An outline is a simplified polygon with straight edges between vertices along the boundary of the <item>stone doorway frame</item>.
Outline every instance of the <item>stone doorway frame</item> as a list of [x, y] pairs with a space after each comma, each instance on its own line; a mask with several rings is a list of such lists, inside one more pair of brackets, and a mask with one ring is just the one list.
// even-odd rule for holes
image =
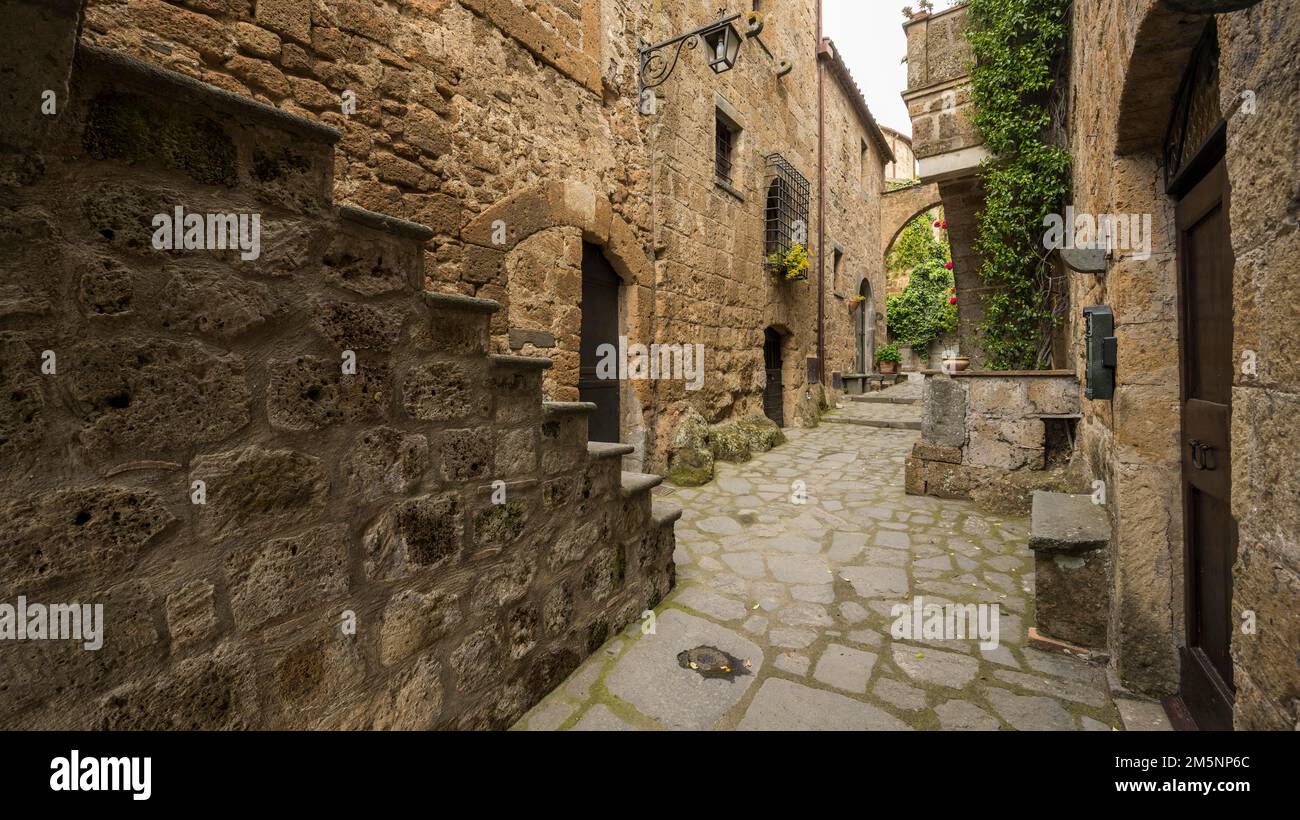
[[[619, 300], [619, 333], [633, 342], [656, 342], [653, 308], [654, 272], [649, 258], [631, 225], [614, 213], [610, 202], [581, 182], [564, 180], [541, 183], [501, 199], [468, 222], [460, 231], [465, 247], [466, 280], [499, 283], [505, 291], [507, 283], [507, 257], [521, 242], [544, 230], [560, 227], [579, 228], [584, 241], [598, 246], [622, 281]], [[624, 461], [629, 469], [640, 469], [653, 445], [647, 440], [653, 429], [654, 400], [651, 382], [627, 380], [620, 394], [620, 440], [637, 448]], [[502, 300], [501, 322], [509, 329], [509, 298]]]

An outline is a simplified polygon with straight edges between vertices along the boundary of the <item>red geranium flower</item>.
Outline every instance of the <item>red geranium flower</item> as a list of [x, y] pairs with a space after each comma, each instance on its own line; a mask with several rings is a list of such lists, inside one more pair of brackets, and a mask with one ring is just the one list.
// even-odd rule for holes
[[941, 229], [947, 230], [948, 228], [948, 223], [944, 220], [941, 225]]
[[945, 263], [945, 268], [949, 270], [953, 270], [953, 262], [949, 261]]
[[941, 227], [941, 222], [936, 220], [934, 223], [934, 227], [938, 228]]
[[949, 301], [950, 301], [950, 304], [957, 304], [957, 298], [954, 296], [952, 296]]

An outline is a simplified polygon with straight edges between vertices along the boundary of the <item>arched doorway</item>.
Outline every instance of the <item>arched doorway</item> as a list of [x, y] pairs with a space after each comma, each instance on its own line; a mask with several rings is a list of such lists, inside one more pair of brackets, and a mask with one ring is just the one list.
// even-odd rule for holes
[[862, 374], [871, 372], [874, 365], [875, 331], [875, 308], [870, 281], [864, 278], [860, 284], [858, 294], [863, 300], [856, 311], [855, 328], [856, 342], [855, 346], [856, 360], [856, 372]]
[[620, 400], [621, 386], [616, 364], [613, 379], [598, 366], [611, 350], [619, 352], [619, 293], [621, 281], [599, 246], [585, 241], [582, 253], [582, 277], [579, 394], [580, 401], [594, 403], [597, 409], [588, 416], [588, 440], [598, 442], [620, 442]]
[[779, 426], [784, 427], [784, 418], [782, 372], [783, 363], [782, 344], [782, 333], [770, 326], [764, 330], [764, 360], [766, 375], [766, 383], [763, 395], [763, 407], [765, 415]]

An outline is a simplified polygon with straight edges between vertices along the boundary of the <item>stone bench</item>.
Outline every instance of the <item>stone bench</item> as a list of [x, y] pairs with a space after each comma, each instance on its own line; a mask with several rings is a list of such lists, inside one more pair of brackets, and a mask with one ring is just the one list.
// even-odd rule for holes
[[1093, 502], [1092, 496], [1036, 491], [1033, 495], [1029, 547], [1035, 554], [1036, 626], [1044, 634], [1088, 648], [1105, 648], [1109, 615], [1109, 548], [1111, 527], [1106, 507]]

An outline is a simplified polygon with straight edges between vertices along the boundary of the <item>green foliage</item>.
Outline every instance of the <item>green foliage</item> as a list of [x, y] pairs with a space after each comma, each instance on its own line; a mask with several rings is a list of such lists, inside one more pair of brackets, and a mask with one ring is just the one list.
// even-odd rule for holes
[[890, 334], [899, 342], [910, 346], [918, 352], [925, 351], [934, 340], [944, 333], [954, 330], [957, 326], [957, 308], [951, 302], [954, 279], [952, 271], [945, 267], [945, 262], [937, 258], [931, 258], [914, 267], [907, 286], [904, 290], [888, 299], [886, 309]]
[[875, 356], [876, 362], [892, 362], [897, 363], [901, 361], [901, 355], [897, 343], [891, 342], [877, 349]]
[[981, 279], [990, 288], [981, 332], [983, 345], [993, 369], [1033, 369], [1045, 366], [1053, 322], [1048, 255], [1041, 242], [1043, 218], [1059, 211], [1070, 189], [1070, 156], [1066, 150], [1045, 143], [1044, 135], [1049, 123], [1048, 94], [1054, 85], [1058, 61], [1066, 47], [1069, 0], [970, 0], [967, 35], [976, 60], [971, 70], [974, 121], [993, 156], [985, 161], [980, 172], [986, 199], [978, 218], [978, 237], [974, 246], [982, 259]]
[[778, 251], [771, 254], [768, 258], [769, 267], [778, 278], [787, 281], [807, 279], [808, 273], [811, 263], [807, 249], [803, 244], [795, 244], [784, 252]]
[[920, 215], [909, 222], [899, 234], [887, 255], [886, 264], [887, 268], [892, 271], [912, 268], [921, 263], [933, 260], [944, 262], [950, 261], [951, 257], [948, 243], [936, 237], [932, 224], [939, 219], [936, 211], [930, 211]]

